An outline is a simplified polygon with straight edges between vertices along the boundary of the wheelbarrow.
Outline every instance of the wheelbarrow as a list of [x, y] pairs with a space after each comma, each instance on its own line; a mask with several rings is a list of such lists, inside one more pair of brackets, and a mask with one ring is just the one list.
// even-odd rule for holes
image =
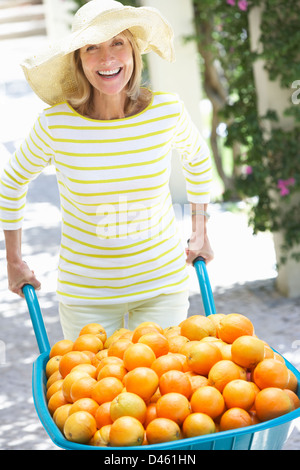
[[[238, 429], [232, 430], [169, 442], [152, 445], [125, 447], [96, 447], [88, 445], [75, 443], [67, 440], [54, 422], [48, 410], [46, 396], [46, 365], [49, 359], [50, 346], [37, 297], [34, 288], [30, 285], [25, 285], [23, 290], [29, 311], [40, 354], [33, 364], [32, 379], [32, 386], [35, 409], [42, 424], [54, 444], [63, 449], [74, 450], [143, 450], [147, 451], [174, 450], [184, 450], [188, 451], [201, 450], [280, 450], [288, 438], [294, 426], [296, 420], [300, 415], [300, 408], [282, 416], [265, 422]], [[215, 314], [216, 310], [210, 283], [205, 263], [203, 258], [199, 257], [193, 263], [195, 268], [200, 287], [205, 315]], [[291, 363], [284, 359], [287, 366], [295, 375], [297, 379], [299, 396], [300, 373]]]

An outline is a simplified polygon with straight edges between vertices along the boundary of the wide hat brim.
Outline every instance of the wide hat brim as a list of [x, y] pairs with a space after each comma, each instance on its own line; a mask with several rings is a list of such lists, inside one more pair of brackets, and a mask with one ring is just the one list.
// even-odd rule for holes
[[21, 66], [28, 82], [35, 93], [47, 104], [52, 105], [65, 101], [69, 96], [76, 92], [76, 85], [71, 66], [71, 53], [88, 44], [97, 44], [107, 41], [118, 34], [125, 30], [129, 30], [135, 39], [141, 54], [153, 51], [166, 61], [173, 62], [175, 58], [173, 42], [174, 34], [170, 25], [155, 8], [145, 7], [136, 7], [124, 6], [120, 4], [120, 7], [103, 12], [84, 24], [77, 30], [71, 33], [63, 39], [49, 45], [44, 52], [32, 56], [23, 61]]

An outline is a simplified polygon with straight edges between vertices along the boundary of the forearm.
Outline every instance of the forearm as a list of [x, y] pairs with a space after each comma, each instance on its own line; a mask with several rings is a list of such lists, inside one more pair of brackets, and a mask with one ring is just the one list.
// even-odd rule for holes
[[192, 225], [192, 233], [198, 235], [204, 236], [207, 234], [208, 208], [208, 204], [202, 204], [190, 203], [190, 209]]
[[21, 262], [22, 260], [22, 228], [15, 230], [4, 230], [5, 243], [6, 249], [6, 258], [8, 263], [14, 263]]
[[36, 289], [40, 289], [40, 282], [36, 278], [33, 272], [22, 259], [22, 228], [15, 230], [4, 230], [4, 233], [6, 249], [8, 282], [9, 289], [13, 292], [23, 297], [22, 289], [25, 284], [31, 284]]

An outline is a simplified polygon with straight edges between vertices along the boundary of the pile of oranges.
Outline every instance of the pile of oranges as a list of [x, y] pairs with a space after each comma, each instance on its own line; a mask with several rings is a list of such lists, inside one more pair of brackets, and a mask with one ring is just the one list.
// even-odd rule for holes
[[200, 315], [191, 316], [178, 325], [163, 329], [155, 322], [143, 322], [133, 331], [123, 328], [107, 338], [104, 328], [99, 324], [93, 323], [85, 326], [75, 341], [61, 340], [52, 347], [46, 368], [48, 409], [61, 432], [70, 441], [97, 446], [123, 447], [156, 444], [249, 426], [278, 417], [299, 407], [296, 376], [286, 366], [283, 358], [255, 335], [252, 322], [244, 315], [232, 313], [211, 315], [207, 317]]

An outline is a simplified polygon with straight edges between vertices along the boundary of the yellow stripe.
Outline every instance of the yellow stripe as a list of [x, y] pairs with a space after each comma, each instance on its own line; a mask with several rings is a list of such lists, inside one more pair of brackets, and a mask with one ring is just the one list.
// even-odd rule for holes
[[[174, 247], [169, 248], [171, 249], [166, 250], [160, 255], [154, 258], [146, 260], [133, 264], [126, 266], [122, 265], [122, 269], [128, 269], [135, 268], [139, 266], [154, 262], [164, 257], [168, 254], [177, 249], [177, 248], [181, 241], [179, 240]], [[61, 255], [60, 256], [62, 259], [70, 264], [81, 267], [90, 269], [99, 270], [99, 269], [108, 271], [112, 271], [119, 270], [119, 266], [111, 266], [107, 267], [99, 266], [92, 266], [72, 261], [68, 259]], [[64, 248], [76, 255], [93, 257], [97, 258], [101, 258], [101, 255], [87, 255], [83, 253], [77, 252], [62, 245], [62, 248]]]
[[100, 139], [95, 140], [85, 139], [66, 139], [54, 138], [43, 129], [44, 131], [51, 140], [55, 142], [71, 143], [78, 144], [76, 143], [91, 144], [99, 144], [114, 143], [118, 143], [139, 140], [144, 139], [163, 134], [172, 131], [175, 127], [176, 126], [172, 126], [172, 127], [161, 130], [154, 132], [142, 135], [136, 135], [131, 137], [127, 137], [115, 139]]
[[114, 152], [96, 153], [82, 153], [68, 152], [57, 150], [56, 151], [57, 154], [74, 157], [107, 157], [120, 156], [129, 155], [147, 152], [149, 151], [158, 149], [164, 147], [170, 143], [172, 139], [171, 137], [170, 139], [160, 144], [153, 146], [144, 148], [127, 150], [125, 151]]
[[187, 190], [187, 193], [191, 195], [201, 196], [206, 195], [210, 195], [210, 191], [206, 192], [194, 192]]
[[[157, 214], [162, 210], [159, 210], [153, 214], [149, 217], [143, 219], [133, 220], [132, 221], [128, 220], [121, 222], [117, 222], [109, 224], [103, 224], [90, 222], [75, 215], [71, 212], [66, 209], [62, 204], [61, 206], [64, 212], [76, 219], [86, 224], [96, 227], [100, 227], [117, 226], [124, 225], [128, 224], [129, 225], [132, 223], [139, 223], [151, 220], [152, 219], [157, 216]], [[140, 212], [139, 210], [133, 209], [135, 210], [127, 211], [117, 211], [105, 214], [106, 215], [113, 215], [126, 214], [132, 212]], [[141, 211], [148, 210], [150, 209], [146, 207], [147, 208], [142, 208]], [[155, 206], [151, 206], [151, 208], [156, 207], [161, 204], [157, 203]], [[95, 217], [99, 217], [102, 215], [94, 214]], [[172, 204], [168, 207], [168, 212], [172, 205]], [[164, 204], [167, 198], [165, 198]]]
[[198, 176], [203, 175], [203, 174], [212, 170], [212, 167], [209, 167], [209, 168], [201, 172], [193, 172], [189, 170], [186, 168], [184, 168], [184, 172], [185, 171], [189, 173], [194, 176]]
[[85, 130], [116, 130], [135, 127], [156, 122], [163, 120], [169, 119], [180, 116], [180, 113], [173, 113], [175, 114], [171, 114], [163, 116], [136, 123], [123, 125], [109, 126], [81, 126], [59, 125], [49, 125], [48, 128], [51, 129], [62, 129]]
[[163, 155], [155, 159], [152, 159], [148, 161], [137, 162], [133, 163], [117, 165], [109, 166], [103, 166], [97, 167], [85, 166], [85, 167], [69, 165], [62, 162], [56, 159], [54, 160], [57, 164], [62, 166], [68, 168], [81, 171], [91, 171], [110, 170], [128, 168], [147, 165], [151, 165], [155, 163], [159, 162], [165, 158], [170, 152], [169, 148], [168, 151]]
[[192, 167], [194, 167], [199, 166], [203, 164], [209, 160], [209, 156], [203, 160], [199, 162], [191, 163], [189, 161], [189, 166]]
[[207, 184], [213, 181], [211, 180], [213, 179], [211, 179], [204, 181], [193, 181], [188, 178], [186, 178], [186, 181], [192, 184], [198, 185], [199, 184]]
[[0, 221], [4, 223], [17, 223], [21, 221], [22, 219], [23, 221], [23, 217], [20, 218], [15, 220], [11, 220], [1, 219], [0, 217]]
[[[4, 171], [5, 175], [6, 174], [9, 179], [22, 186], [23, 185], [27, 183], [25, 182], [21, 182], [17, 180], [12, 176], [5, 170]], [[19, 176], [17, 172], [15, 171], [13, 167], [10, 168]], [[23, 179], [25, 178], [23, 177], [22, 177]]]
[[100, 184], [113, 183], [126, 182], [136, 180], [152, 178], [160, 176], [165, 173], [168, 169], [169, 168], [166, 168], [161, 171], [153, 174], [141, 175], [130, 177], [120, 178], [114, 179], [96, 180], [84, 181], [76, 179], [70, 178], [68, 178], [68, 180], [76, 183], [83, 184]]
[[[61, 193], [61, 198], [62, 198], [75, 208], [81, 213], [90, 217], [95, 217], [98, 215], [96, 211], [92, 213], [84, 211], [77, 206], [71, 199], [69, 199]], [[124, 210], [113, 212], [117, 215], [127, 213], [136, 212], [136, 209], [127, 209], [129, 210]], [[160, 205], [160, 202], [157, 203], [151, 206], [151, 210], [152, 209]], [[130, 205], [142, 201], [140, 200], [134, 201], [134, 200], [129, 202]], [[119, 206], [121, 204], [119, 201], [114, 204], [115, 203], [111, 203], [109, 204], [113, 206], [115, 205]], [[149, 210], [149, 207], [145, 207], [138, 209], [141, 211]], [[149, 201], [158, 197], [160, 197], [160, 195], [153, 198], [147, 199], [143, 199], [143, 201]], [[91, 206], [95, 205], [99, 208], [99, 203], [95, 204], [88, 204], [86, 205]], [[168, 193], [163, 203], [164, 204], [166, 199], [170, 196], [169, 195]]]
[[141, 188], [128, 189], [112, 191], [97, 193], [81, 193], [73, 191], [69, 188], [67, 188], [63, 182], [59, 181], [58, 180], [58, 184], [62, 185], [64, 187], [71, 193], [78, 196], [85, 197], [91, 197], [104, 196], [118, 194], [125, 194], [135, 192], [149, 191], [156, 190], [165, 186], [169, 183], [167, 179], [165, 182], [160, 185], [148, 188], [149, 187]]
[[0, 194], [0, 197], [3, 197], [1, 198], [6, 199], [12, 201], [18, 201], [23, 198], [26, 197], [27, 191], [20, 196], [16, 198], [9, 197], [2, 194]]
[[[84, 275], [84, 279], [89, 279], [101, 281], [122, 281], [128, 279], [142, 276], [151, 273], [158, 271], [156, 266], [154, 269], [152, 269], [145, 271], [126, 276], [120, 277], [107, 278], [99, 277], [88, 276]], [[159, 267], [159, 269], [160, 269], [164, 268], [177, 261], [182, 257], [182, 256], [181, 252], [180, 255], [164, 264]], [[59, 266], [58, 270], [69, 275], [75, 276], [82, 277], [82, 275], [62, 269]], [[124, 267], [121, 268], [124, 269]]]
[[[130, 297], [148, 293], [153, 292], [158, 292], [162, 290], [181, 285], [189, 279], [188, 275], [180, 281], [178, 282], [169, 284], [164, 286], [137, 292], [131, 293], [126, 293], [126, 297]], [[120, 295], [115, 296], [97, 297], [86, 296], [82, 296], [71, 294], [67, 294], [57, 290], [57, 294], [67, 297], [72, 298], [87, 300], [106, 300], [119, 299]]]
[[[157, 238], [165, 232], [173, 222], [174, 218], [173, 218], [165, 229], [159, 233], [156, 237], [140, 241], [126, 246], [116, 247], [107, 247], [99, 246], [91, 244], [78, 240], [63, 232], [62, 235], [66, 238], [80, 245], [88, 247], [93, 249], [105, 251], [110, 251], [125, 250], [131, 248], [133, 248], [146, 243], [155, 238]], [[105, 255], [101, 254], [101, 258], [113, 258], [133, 256], [143, 253], [151, 249], [151, 250], [169, 241], [170, 239], [165, 239], [156, 244], [146, 248], [137, 252], [126, 254], [120, 254], [112, 255], [114, 254]], [[89, 254], [86, 255], [89, 256]]]
[[59, 279], [58, 278], [59, 283], [76, 287], [87, 289], [112, 289], [116, 290], [125, 289], [135, 286], [152, 282], [167, 278], [174, 275], [179, 273], [186, 269], [186, 264], [176, 270], [160, 276], [153, 278], [141, 281], [136, 282], [131, 284], [119, 286], [99, 286], [87, 285], [69, 282], [70, 281], [63, 281]]
[[1, 206], [0, 205], [0, 210], [8, 211], [13, 212], [18, 212], [18, 211], [23, 209], [25, 206], [25, 204], [24, 204], [19, 208], [9, 208]]

